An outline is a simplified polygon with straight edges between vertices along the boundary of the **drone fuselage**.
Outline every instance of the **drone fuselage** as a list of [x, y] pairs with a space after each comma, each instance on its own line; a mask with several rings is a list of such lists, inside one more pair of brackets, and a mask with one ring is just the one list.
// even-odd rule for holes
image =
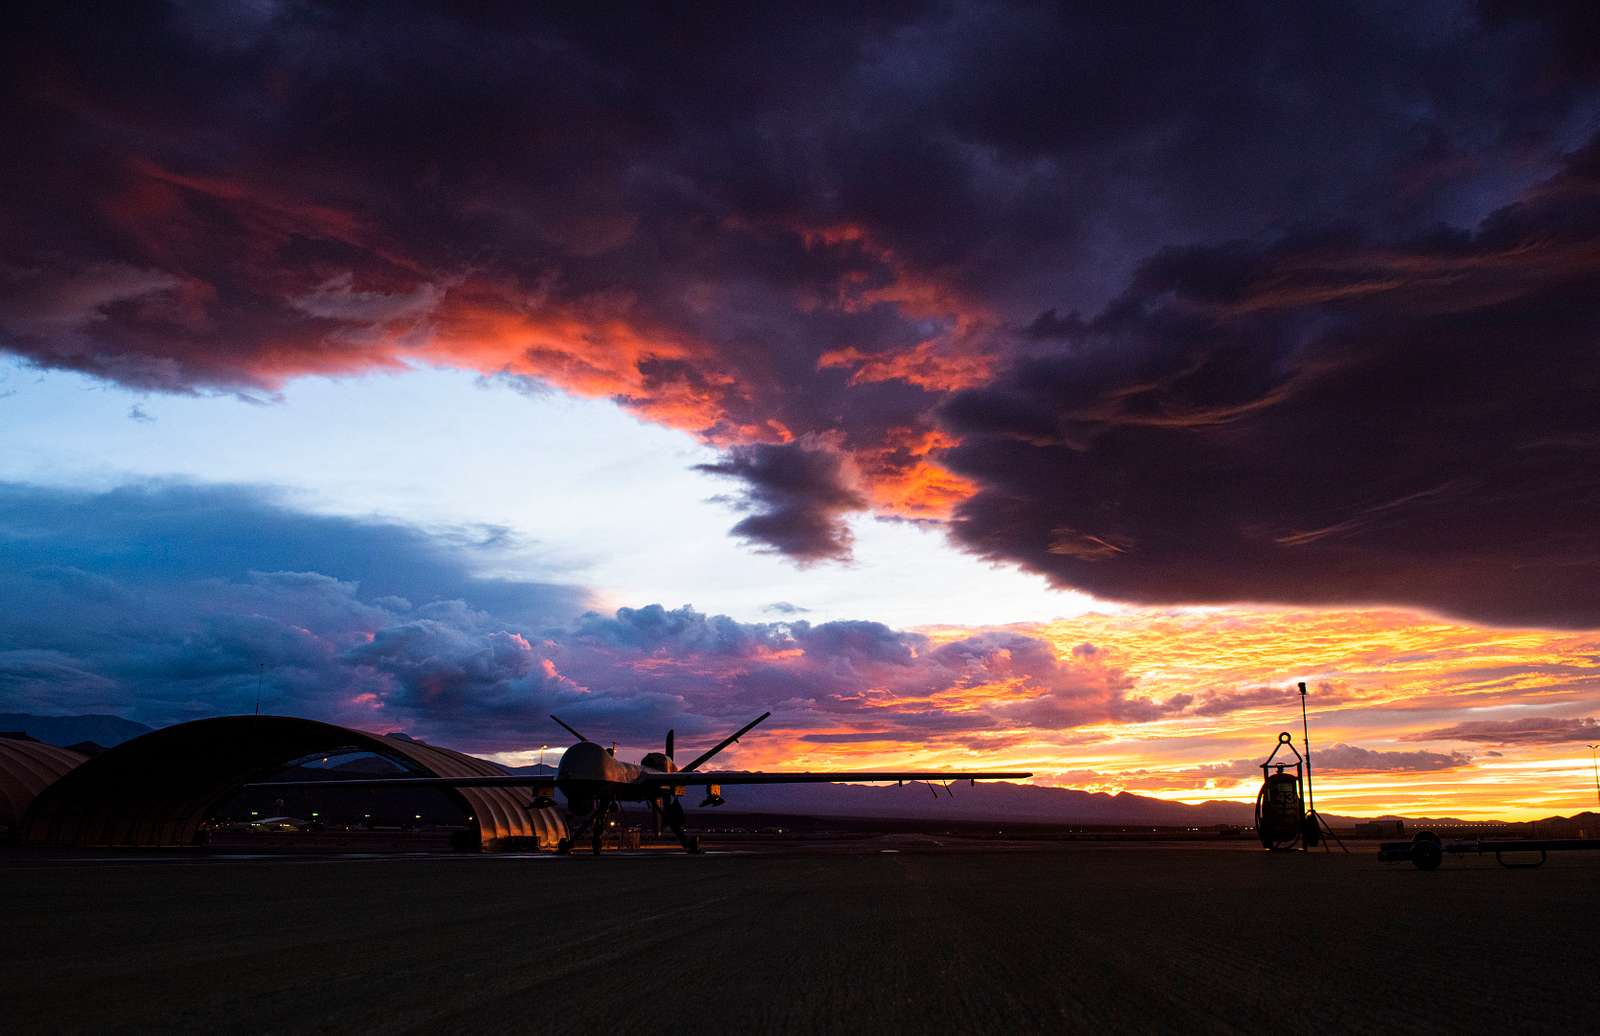
[[572, 813], [590, 813], [598, 802], [658, 802], [668, 796], [682, 795], [683, 789], [639, 780], [646, 775], [676, 772], [676, 765], [662, 753], [649, 753], [639, 765], [617, 760], [611, 751], [594, 742], [584, 741], [571, 746], [562, 756], [554, 783], [565, 797]]

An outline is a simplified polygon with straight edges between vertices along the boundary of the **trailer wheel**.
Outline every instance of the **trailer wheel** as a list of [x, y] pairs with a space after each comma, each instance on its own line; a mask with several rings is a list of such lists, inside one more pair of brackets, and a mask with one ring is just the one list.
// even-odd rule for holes
[[1430, 831], [1421, 831], [1412, 839], [1411, 860], [1417, 868], [1426, 871], [1436, 870], [1442, 861], [1442, 845], [1438, 836]]

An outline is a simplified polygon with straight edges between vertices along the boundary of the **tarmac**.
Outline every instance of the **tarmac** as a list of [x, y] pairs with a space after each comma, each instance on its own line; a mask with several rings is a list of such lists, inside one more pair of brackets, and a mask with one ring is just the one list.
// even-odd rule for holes
[[283, 856], [166, 851], [90, 854], [10, 850], [0, 857], [0, 1031], [11, 1033], [151, 1030], [279, 1032], [653, 1031], [666, 1032], [1068, 1032], [1593, 1031], [1600, 853], [1555, 854], [1541, 870], [1505, 871], [1490, 857], [1449, 858], [1436, 873], [1378, 861], [1370, 844], [1351, 854], [1281, 854], [1189, 846], [1004, 842], [906, 835], [838, 841], [715, 841], [697, 858], [660, 850], [602, 855], [403, 855]]

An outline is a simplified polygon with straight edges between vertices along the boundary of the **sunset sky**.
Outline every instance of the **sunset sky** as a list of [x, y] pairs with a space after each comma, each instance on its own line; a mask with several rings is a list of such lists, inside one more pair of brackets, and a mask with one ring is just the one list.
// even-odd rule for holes
[[714, 738], [766, 709], [773, 720], [725, 758], [742, 768], [1003, 765], [1053, 785], [1181, 799], [1251, 799], [1278, 730], [1299, 730], [1298, 680], [1310, 686], [1321, 807], [1335, 813], [1531, 818], [1595, 808], [1600, 696], [1600, 19], [1593, 4], [1085, 5], [1023, 4], [500, 6], [257, 3], [44, 5], [22, 13], [1, 46], [6, 156], [0, 163], [0, 713], [113, 713], [154, 725], [253, 709], [260, 680], [264, 710], [413, 735], [520, 763], [565, 740], [547, 712], [633, 753]]

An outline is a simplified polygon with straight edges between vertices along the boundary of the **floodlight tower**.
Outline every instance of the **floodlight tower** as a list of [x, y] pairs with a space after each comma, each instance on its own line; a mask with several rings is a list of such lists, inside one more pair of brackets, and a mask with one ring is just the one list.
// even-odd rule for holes
[[1306, 682], [1300, 681], [1298, 685], [1302, 706], [1303, 742], [1305, 749], [1305, 778], [1308, 809], [1306, 818], [1304, 843], [1307, 849], [1314, 847], [1319, 839], [1320, 832], [1318, 829], [1320, 821], [1315, 809], [1312, 776], [1312, 765], [1306, 702], [1307, 694]]
[[1308, 691], [1304, 681], [1297, 683], [1302, 702], [1303, 740], [1306, 751], [1306, 780], [1309, 811], [1315, 815], [1314, 800], [1314, 792], [1312, 786], [1311, 761], [1311, 750], [1309, 742], [1309, 736], [1306, 701]]

